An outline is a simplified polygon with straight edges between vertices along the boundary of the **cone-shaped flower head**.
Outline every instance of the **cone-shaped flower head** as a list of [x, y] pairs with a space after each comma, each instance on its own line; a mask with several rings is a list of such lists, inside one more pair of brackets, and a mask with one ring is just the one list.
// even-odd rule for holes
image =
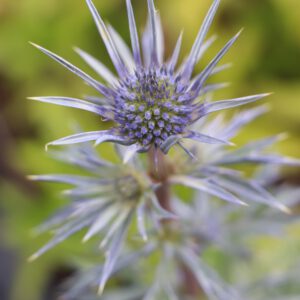
[[88, 141], [94, 141], [98, 144], [109, 141], [131, 146], [130, 151], [137, 152], [147, 151], [153, 146], [161, 149], [165, 154], [175, 144], [182, 146], [180, 141], [185, 138], [204, 143], [219, 144], [228, 144], [227, 141], [190, 130], [190, 126], [206, 115], [216, 111], [241, 105], [261, 99], [266, 94], [221, 101], [206, 106], [204, 99], [205, 94], [225, 86], [222, 84], [207, 85], [206, 81], [212, 75], [224, 69], [224, 66], [217, 67], [218, 63], [237, 39], [239, 34], [232, 38], [199, 75], [192, 77], [192, 73], [196, 64], [215, 39], [213, 38], [205, 41], [206, 36], [217, 10], [220, 0], [214, 1], [201, 27], [188, 57], [180, 67], [176, 69], [181, 47], [182, 33], [179, 37], [172, 55], [168, 60], [164, 63], [164, 41], [160, 18], [154, 7], [153, 0], [148, 0], [149, 19], [142, 40], [142, 49], [139, 41], [138, 32], [130, 0], [126, 0], [132, 48], [132, 53], [116, 31], [110, 26], [105, 25], [91, 0], [86, 0], [98, 29], [117, 72], [118, 78], [101, 63], [82, 50], [76, 49], [79, 55], [107, 82], [107, 86], [94, 79], [70, 63], [53, 53], [39, 46], [38, 48], [81, 78], [92, 87], [102, 94], [103, 98], [90, 97], [84, 100], [64, 97], [36, 97], [31, 99], [87, 110], [96, 113], [106, 120], [112, 120], [117, 125], [111, 130], [87, 132], [71, 136], [54, 141], [49, 145], [60, 145]]

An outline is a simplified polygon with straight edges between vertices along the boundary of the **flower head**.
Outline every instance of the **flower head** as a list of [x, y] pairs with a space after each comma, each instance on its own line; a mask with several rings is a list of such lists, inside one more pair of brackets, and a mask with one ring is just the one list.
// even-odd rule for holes
[[54, 233], [52, 239], [29, 259], [34, 260], [72, 235], [86, 228], [88, 229], [83, 239], [84, 243], [96, 236], [101, 236], [100, 248], [108, 253], [101, 279], [100, 289], [103, 289], [114, 268], [120, 253], [129, 228], [136, 214], [138, 232], [144, 241], [148, 241], [148, 219], [156, 223], [162, 219], [175, 217], [172, 213], [165, 211], [158, 202], [155, 195], [156, 187], [145, 174], [135, 165], [114, 164], [102, 159], [91, 145], [87, 143], [82, 143], [60, 152], [55, 153], [56, 158], [78, 167], [89, 174], [84, 176], [65, 174], [39, 175], [29, 176], [33, 180], [69, 184], [74, 187], [63, 192], [70, 198], [70, 203], [38, 228], [36, 233], [40, 233], [50, 230]]
[[[294, 284], [296, 276], [299, 272], [297, 266], [268, 277], [262, 272], [254, 281], [252, 271], [253, 265], [261, 264], [257, 248], [248, 242], [268, 236], [283, 238], [290, 225], [299, 223], [299, 216], [285, 215], [271, 207], [256, 203], [250, 209], [238, 206], [233, 206], [229, 203], [218, 203], [205, 193], [199, 192], [188, 205], [173, 197], [174, 212], [180, 217], [181, 225], [177, 227], [176, 223], [169, 224], [173, 229], [157, 239], [153, 238], [143, 249], [135, 250], [130, 249], [129, 253], [123, 254], [115, 265], [114, 277], [127, 278], [128, 274], [135, 274], [132, 285], [108, 290], [105, 296], [109, 299], [113, 296], [123, 299], [141, 299], [147, 296], [152, 299], [163, 299], [167, 296], [180, 295], [182, 288], [182, 278], [177, 271], [179, 267], [183, 262], [189, 267], [191, 272], [208, 299], [245, 299], [246, 295], [260, 294], [260, 298], [270, 299], [269, 292], [275, 290], [277, 295], [283, 293], [280, 299], [286, 299], [283, 285]], [[63, 297], [69, 300], [75, 300], [80, 299], [89, 292], [93, 291], [92, 287], [97, 286], [103, 270], [103, 265], [93, 266], [82, 270], [70, 283], [70, 288]], [[274, 192], [277, 198], [291, 208], [299, 203], [299, 188], [288, 186], [275, 188]], [[235, 283], [234, 285], [224, 280], [222, 273], [224, 265], [212, 267], [202, 255], [212, 250], [215, 256], [216, 249], [221, 256], [225, 255], [230, 262], [225, 268], [228, 273]], [[150, 276], [153, 279], [149, 288], [142, 281], [145, 265], [147, 263], [147, 285]], [[244, 271], [242, 279], [240, 275], [240, 263], [247, 261], [251, 267]], [[142, 260], [143, 268], [135, 268]], [[298, 284], [294, 289], [298, 292]], [[157, 256], [162, 258], [157, 262]], [[268, 292], [265, 287], [271, 287]], [[130, 271], [121, 272], [125, 269]], [[164, 242], [160, 243], [163, 237]]]
[[[258, 167], [271, 166], [278, 168], [283, 165], [298, 167], [300, 166], [300, 160], [292, 157], [284, 156], [272, 151], [272, 147], [287, 136], [284, 134], [279, 134], [274, 136], [252, 141], [240, 147], [228, 150], [224, 145], [211, 145], [185, 144], [185, 148], [188, 153], [197, 159], [186, 161], [182, 159], [177, 159], [173, 174], [169, 177], [169, 183], [184, 185], [193, 189], [204, 192], [231, 203], [242, 205], [246, 205], [258, 203], [264, 204], [280, 210], [286, 213], [290, 213], [290, 209], [278, 200], [265, 186], [265, 181], [268, 180], [268, 174], [263, 174], [259, 179], [256, 175]], [[268, 110], [266, 106], [260, 106], [240, 112], [225, 122], [223, 114], [213, 120], [206, 118], [201, 124], [197, 124], [197, 129], [207, 134], [214, 132], [218, 132], [217, 137], [221, 137], [230, 139], [236, 136], [243, 127], [257, 118]], [[253, 174], [245, 174], [244, 170], [237, 170], [236, 165], [250, 165], [255, 168]], [[271, 174], [276, 177], [276, 173], [272, 168]]]
[[78, 54], [107, 81], [107, 86], [94, 79], [67, 61], [53, 53], [39, 46], [35, 46], [74, 73], [99, 92], [104, 98], [88, 98], [84, 100], [64, 97], [35, 97], [30, 99], [87, 110], [97, 114], [105, 119], [114, 121], [115, 127], [109, 130], [89, 132], [74, 135], [51, 142], [49, 145], [61, 145], [89, 141], [94, 141], [98, 144], [109, 141], [131, 146], [130, 151], [137, 152], [147, 151], [152, 147], [159, 148], [166, 154], [174, 144], [181, 146], [181, 139], [191, 139], [202, 143], [219, 144], [231, 144], [225, 140], [207, 135], [190, 129], [191, 125], [210, 113], [220, 110], [238, 106], [255, 101], [265, 96], [265, 94], [220, 101], [206, 105], [204, 95], [224, 86], [224, 84], [207, 85], [206, 82], [209, 77], [225, 68], [216, 66], [238, 37], [239, 33], [230, 40], [200, 74], [192, 77], [194, 67], [214, 40], [214, 38], [205, 41], [209, 29], [221, 0], [214, 1], [200, 29], [194, 44], [188, 57], [180, 67], [176, 69], [182, 41], [182, 34], [180, 34], [173, 53], [168, 61], [164, 62], [164, 45], [163, 32], [159, 15], [156, 11], [152, 0], [148, 0], [149, 18], [142, 41], [142, 51], [140, 45], [138, 34], [132, 7], [130, 0], [126, 0], [132, 48], [132, 53], [115, 30], [110, 26], [106, 26], [96, 9], [91, 0], [86, 0], [101, 36], [117, 72], [118, 78], [101, 63], [82, 50], [77, 49]]

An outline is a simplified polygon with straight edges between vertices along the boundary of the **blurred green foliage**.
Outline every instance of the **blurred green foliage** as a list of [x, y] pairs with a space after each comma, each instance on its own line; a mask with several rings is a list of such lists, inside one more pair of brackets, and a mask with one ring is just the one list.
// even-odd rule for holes
[[[12, 300], [40, 300], [51, 273], [58, 266], [71, 264], [78, 254], [83, 258], [91, 255], [85, 247], [81, 247], [77, 237], [52, 251], [33, 264], [28, 264], [26, 258], [47, 240], [47, 236], [36, 238], [31, 237], [31, 230], [64, 202], [58, 194], [59, 187], [48, 185], [37, 187], [25, 182], [21, 174], [56, 173], [67, 171], [67, 167], [51, 160], [44, 152], [44, 143], [73, 132], [71, 126], [75, 120], [85, 129], [96, 130], [104, 125], [97, 117], [85, 112], [33, 102], [24, 99], [29, 96], [56, 95], [78, 96], [93, 92], [78, 79], [32, 47], [27, 41], [33, 41], [63, 56], [94, 75], [80, 60], [72, 50], [75, 45], [90, 52], [112, 68], [108, 56], [96, 30], [84, 0], [0, 0], [0, 118], [1, 122], [0, 159], [0, 210], [3, 210], [0, 232], [0, 247], [6, 247], [16, 252], [18, 262]], [[289, 138], [281, 144], [281, 150], [284, 154], [299, 157], [300, 133], [300, 4], [299, 0], [225, 0], [222, 5], [212, 29], [220, 37], [197, 68], [198, 72], [230, 37], [242, 27], [246, 29], [239, 41], [226, 57], [226, 62], [234, 62], [233, 68], [217, 76], [216, 81], [229, 81], [233, 84], [225, 90], [217, 93], [216, 99], [270, 91], [275, 93], [266, 100], [271, 106], [271, 112], [249, 127], [236, 142], [241, 144], [254, 137], [260, 137], [281, 132], [289, 132]], [[169, 54], [181, 29], [185, 28], [182, 60], [188, 52], [211, 0], [157, 0], [156, 5], [162, 14], [167, 46], [166, 53]], [[252, 273], [274, 269], [274, 261], [278, 263], [277, 268], [286, 267], [295, 259], [300, 250], [299, 232], [297, 228], [290, 232], [284, 244], [278, 240], [264, 239], [256, 243], [260, 270], [254, 269]], [[103, 16], [129, 41], [125, 0], [95, 0], [95, 4]], [[144, 26], [146, 14], [145, 0], [133, 0], [140, 32]], [[220, 258], [217, 253], [212, 253], [210, 259], [221, 268], [226, 263], [226, 258]], [[299, 184], [299, 173], [287, 176]], [[101, 146], [103, 151], [109, 153], [109, 146]]]

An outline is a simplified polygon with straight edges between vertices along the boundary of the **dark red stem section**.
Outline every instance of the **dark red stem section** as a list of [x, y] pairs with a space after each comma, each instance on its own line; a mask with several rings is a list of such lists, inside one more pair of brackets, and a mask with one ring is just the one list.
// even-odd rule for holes
[[[171, 193], [170, 186], [168, 182], [168, 178], [174, 171], [172, 165], [164, 154], [160, 150], [156, 149], [151, 149], [149, 153], [149, 172], [150, 176], [155, 183], [160, 183], [160, 187], [156, 191], [156, 195], [159, 202], [162, 207], [166, 210], [172, 212]], [[180, 265], [180, 269], [182, 281], [182, 287], [185, 294], [191, 296], [198, 297], [203, 294], [202, 290], [198, 282], [193, 273], [185, 264], [181, 262]], [[169, 225], [171, 221], [164, 221], [165, 226]]]

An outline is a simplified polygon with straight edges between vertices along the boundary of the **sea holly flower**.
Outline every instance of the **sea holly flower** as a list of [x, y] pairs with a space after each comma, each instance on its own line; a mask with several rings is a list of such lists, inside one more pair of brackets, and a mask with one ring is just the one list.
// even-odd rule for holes
[[[116, 262], [119, 256], [130, 225], [135, 217], [139, 234], [144, 241], [148, 241], [147, 220], [158, 222], [162, 219], [175, 218], [173, 214], [163, 209], [156, 198], [155, 191], [157, 187], [139, 168], [138, 163], [133, 163], [133, 165], [115, 164], [102, 159], [90, 144], [85, 143], [54, 153], [55, 157], [65, 162], [79, 167], [90, 174], [85, 176], [62, 174], [28, 176], [33, 180], [67, 184], [74, 187], [63, 192], [69, 198], [71, 203], [35, 230], [40, 233], [50, 230], [54, 232], [53, 238], [29, 259], [34, 260], [72, 235], [85, 228], [89, 229], [82, 240], [86, 242], [96, 235], [102, 237], [100, 247], [107, 254], [100, 285], [102, 291], [106, 282], [113, 271]], [[150, 213], [152, 218], [147, 218]]]
[[263, 94], [227, 100], [217, 101], [207, 105], [203, 100], [204, 95], [224, 86], [224, 84], [207, 84], [207, 79], [227, 66], [216, 67], [220, 61], [237, 39], [240, 33], [234, 36], [211, 61], [199, 75], [192, 76], [194, 68], [204, 53], [214, 41], [214, 37], [205, 41], [208, 31], [219, 6], [220, 0], [214, 1], [201, 27], [189, 55], [182, 65], [177, 68], [183, 34], [180, 34], [172, 55], [168, 60], [164, 62], [164, 40], [160, 17], [155, 9], [153, 0], [148, 0], [149, 19], [142, 40], [142, 51], [140, 43], [132, 6], [130, 0], [126, 0], [132, 48], [131, 52], [122, 39], [114, 29], [104, 23], [91, 0], [86, 0], [100, 34], [116, 70], [117, 77], [99, 61], [80, 49], [76, 49], [79, 55], [106, 81], [106, 85], [96, 80], [61, 57], [39, 46], [35, 45], [40, 50], [74, 73], [101, 94], [101, 98], [89, 97], [85, 100], [65, 97], [35, 97], [30, 99], [81, 109], [89, 111], [101, 116], [105, 120], [111, 120], [116, 124], [112, 129], [100, 131], [86, 132], [66, 137], [50, 143], [48, 145], [62, 145], [89, 141], [93, 141], [97, 144], [109, 141], [127, 146], [131, 146], [129, 152], [146, 152], [152, 147], [160, 149], [165, 153], [175, 144], [182, 147], [182, 139], [190, 139], [201, 143], [218, 144], [230, 144], [227, 140], [191, 130], [191, 126], [205, 116], [217, 111], [242, 105], [259, 100], [268, 94]]
[[[173, 184], [185, 185], [193, 189], [207, 193], [225, 201], [237, 204], [244, 205], [257, 202], [282, 210], [283, 212], [290, 213], [290, 209], [285, 205], [279, 201], [265, 188], [264, 184], [268, 174], [265, 174], [259, 178], [247, 176], [241, 171], [236, 169], [236, 165], [247, 165], [262, 166], [269, 165], [280, 166], [284, 165], [295, 166], [300, 166], [300, 160], [271, 152], [269, 148], [286, 137], [285, 133], [252, 141], [241, 147], [229, 150], [223, 145], [210, 145], [188, 144], [184, 145], [185, 149], [195, 160], [176, 159], [176, 164], [173, 169], [174, 171], [169, 178], [169, 182]], [[218, 132], [217, 137], [222, 137], [228, 139], [235, 137], [240, 130], [246, 125], [264, 113], [268, 110], [266, 106], [260, 106], [246, 111], [242, 111], [235, 115], [229, 120], [225, 122], [222, 115], [212, 120], [205, 118], [198, 124], [196, 129], [209, 135], [212, 132]], [[207, 102], [207, 107], [211, 104]]]
[[[103, 272], [103, 265], [94, 264], [87, 267], [89, 269], [80, 270], [75, 276], [71, 278], [67, 285], [67, 290], [63, 294], [63, 298], [67, 300], [92, 299], [99, 299], [99, 296], [96, 296], [93, 289], [99, 285], [99, 280]], [[153, 243], [148, 243], [141, 249], [137, 250], [124, 253], [120, 256], [113, 269], [112, 276], [116, 276], [128, 268], [134, 269], [134, 272], [126, 272], [126, 274], [136, 274], [140, 271], [137, 268], [139, 261], [147, 259], [154, 251], [158, 247]], [[113, 289], [112, 293], [109, 288], [100, 299], [109, 299], [113, 298], [122, 300], [141, 299], [145, 292], [145, 287], [136, 286], [125, 287], [118, 289]], [[133, 276], [136, 280], [139, 276]]]
[[[181, 244], [179, 238], [177, 242], [172, 241], [172, 237], [166, 237], [165, 242], [158, 241], [148, 245], [142, 249], [122, 256], [117, 262], [113, 271], [113, 275], [118, 276], [119, 273], [125, 269], [129, 269], [135, 274], [132, 286], [113, 290], [112, 292], [108, 289], [102, 299], [110, 299], [114, 297], [121, 300], [138, 299], [181, 299], [182, 291], [182, 279], [177, 271], [184, 261], [190, 266], [194, 275], [208, 297], [208, 299], [231, 299], [236, 300], [241, 299], [233, 287], [225, 283], [223, 279], [202, 259], [191, 248], [191, 243]], [[76, 300], [88, 295], [91, 288], [98, 285], [99, 279], [103, 271], [104, 266], [100, 265], [84, 271], [80, 273], [72, 279], [70, 289], [63, 295], [65, 300]], [[151, 276], [152, 281], [149, 285], [145, 285], [141, 280], [143, 276], [140, 269], [136, 268], [141, 260], [144, 260], [143, 265], [148, 267], [149, 273], [147, 277]], [[159, 257], [158, 262], [154, 263], [157, 259]], [[183, 241], [186, 236], [182, 236]], [[178, 235], [184, 233], [180, 232]]]
[[[235, 206], [228, 203], [212, 201], [212, 197], [202, 192], [197, 192], [191, 204], [186, 204], [177, 199], [173, 199], [174, 207], [174, 211], [178, 216], [182, 222], [181, 234], [185, 240], [182, 244], [189, 244], [192, 242], [199, 252], [203, 252], [210, 247], [216, 247], [232, 256], [238, 262], [239, 258], [251, 257], [252, 254], [247, 243], [248, 239], [264, 236], [268, 236], [280, 238], [284, 237], [289, 227], [294, 224], [298, 224], [300, 220], [298, 215], [294, 214], [284, 214], [277, 210], [259, 203], [255, 203], [250, 207]], [[273, 193], [280, 202], [285, 204], [292, 212], [295, 204], [299, 203], [299, 188], [290, 186], [272, 189]]]
[[[268, 299], [265, 287], [270, 285], [270, 291], [276, 290], [276, 295], [281, 294], [280, 287], [276, 284], [285, 285], [293, 283], [299, 272], [297, 266], [288, 272], [283, 272], [278, 276], [265, 277], [253, 282], [251, 271], [243, 273], [243, 278], [237, 280], [236, 276], [240, 276], [239, 272], [235, 273], [235, 268], [242, 261], [248, 260], [255, 264], [254, 260], [256, 249], [249, 246], [249, 240], [259, 239], [263, 236], [270, 236], [279, 238], [284, 237], [289, 226], [299, 221], [299, 216], [283, 214], [273, 208], [257, 203], [248, 208], [214, 201], [211, 196], [203, 192], [198, 192], [189, 204], [185, 203], [176, 198], [172, 199], [174, 211], [180, 220], [181, 226], [171, 222], [165, 232], [159, 236], [153, 236], [150, 243], [142, 249], [136, 250], [130, 249], [116, 262], [113, 273], [116, 278], [126, 278], [126, 274], [134, 273], [132, 285], [112, 290], [108, 289], [103, 299], [140, 299], [179, 299], [182, 291], [182, 279], [177, 271], [183, 261], [187, 265], [208, 299], [247, 299], [250, 294], [252, 299], [257, 293], [261, 296], [256, 299]], [[78, 300], [92, 292], [92, 287], [97, 286], [103, 270], [103, 265], [93, 266], [81, 271], [70, 283], [70, 289], [64, 295], [65, 300]], [[231, 284], [225, 282], [223, 278], [205, 260], [202, 254], [211, 249], [217, 249], [231, 261], [229, 273], [231, 278]], [[274, 193], [278, 199], [292, 209], [299, 201], [299, 188], [283, 186], [275, 188]], [[143, 269], [147, 266], [153, 282], [148, 286], [142, 281], [140, 274], [145, 272], [139, 268], [139, 261], [143, 261]], [[132, 272], [121, 272], [125, 269]], [[159, 260], [153, 258], [159, 256]], [[152, 261], [158, 261], [155, 265]]]

